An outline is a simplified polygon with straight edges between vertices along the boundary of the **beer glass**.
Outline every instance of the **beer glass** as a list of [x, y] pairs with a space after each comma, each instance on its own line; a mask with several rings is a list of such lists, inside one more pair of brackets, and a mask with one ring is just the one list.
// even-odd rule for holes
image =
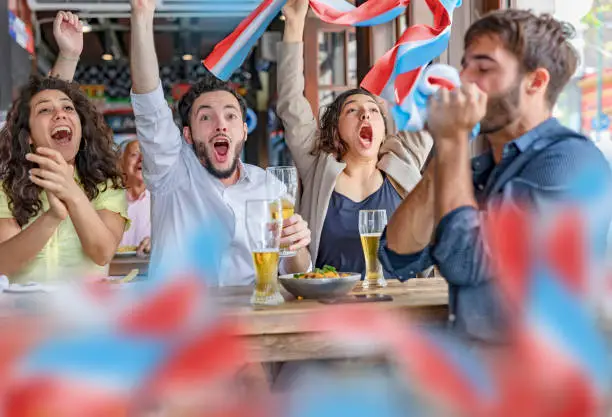
[[[271, 197], [280, 199], [282, 206], [282, 219], [285, 220], [293, 216], [295, 210], [295, 206], [298, 184], [298, 176], [296, 168], [291, 166], [280, 166], [278, 167], [267, 167], [266, 172], [267, 177], [266, 180], [268, 190], [272, 193]], [[295, 256], [296, 251], [289, 251], [285, 244], [280, 246], [280, 257], [287, 257]]]
[[382, 266], [378, 258], [378, 251], [380, 238], [387, 222], [386, 210], [361, 210], [359, 213], [359, 231], [366, 264], [366, 273], [362, 285], [362, 289], [381, 288], [387, 285], [383, 272]]
[[250, 302], [255, 305], [276, 305], [281, 304], [285, 301], [279, 291], [278, 272], [280, 237], [282, 228], [282, 221], [281, 204], [279, 199], [263, 199], [259, 200], [246, 200], [246, 228], [255, 270], [255, 288]]

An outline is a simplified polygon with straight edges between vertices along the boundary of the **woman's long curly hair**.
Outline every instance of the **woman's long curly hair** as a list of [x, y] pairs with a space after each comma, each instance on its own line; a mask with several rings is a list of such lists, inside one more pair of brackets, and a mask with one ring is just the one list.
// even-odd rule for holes
[[341, 113], [345, 103], [350, 96], [357, 95], [365, 95], [374, 99], [379, 105], [385, 125], [385, 130], [387, 130], [387, 122], [386, 113], [381, 106], [377, 97], [366, 90], [359, 88], [346, 91], [341, 94], [329, 105], [325, 109], [321, 118], [318, 139], [312, 152], [313, 155], [318, 155], [322, 153], [327, 153], [331, 154], [340, 162], [348, 151], [348, 146], [344, 140], [340, 137], [339, 130], [339, 122]]
[[82, 187], [89, 200], [96, 198], [100, 192], [105, 190], [110, 179], [114, 189], [123, 187], [117, 161], [118, 157], [113, 145], [113, 135], [110, 127], [106, 124], [102, 115], [81, 91], [76, 83], [69, 82], [56, 78], [32, 77], [27, 85], [22, 87], [17, 98], [8, 113], [6, 123], [0, 132], [0, 178], [3, 182], [3, 188], [8, 198], [10, 210], [20, 227], [26, 225], [32, 217], [36, 216], [43, 208], [40, 197], [42, 189], [29, 179], [29, 170], [36, 166], [24, 158], [31, 150], [30, 141], [30, 101], [37, 93], [47, 90], [59, 90], [71, 99], [78, 114], [82, 127], [82, 136], [79, 149], [75, 158], [75, 168], [79, 176]]

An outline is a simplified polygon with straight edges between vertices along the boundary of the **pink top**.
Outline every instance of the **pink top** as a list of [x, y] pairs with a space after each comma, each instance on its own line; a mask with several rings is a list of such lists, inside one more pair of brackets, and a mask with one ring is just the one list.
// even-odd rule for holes
[[150, 211], [150, 193], [146, 189], [139, 199], [131, 201], [128, 193], [128, 209], [127, 211], [128, 217], [131, 221], [131, 226], [124, 234], [119, 247], [128, 246], [138, 246], [145, 237], [150, 237], [151, 232]]

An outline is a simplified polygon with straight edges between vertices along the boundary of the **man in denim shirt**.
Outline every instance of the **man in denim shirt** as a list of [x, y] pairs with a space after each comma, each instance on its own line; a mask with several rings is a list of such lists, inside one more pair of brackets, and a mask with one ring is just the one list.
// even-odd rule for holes
[[[430, 101], [428, 127], [434, 139], [435, 155], [424, 173], [422, 180], [394, 214], [381, 241], [380, 261], [403, 280], [435, 264], [449, 283], [450, 320], [458, 332], [469, 337], [490, 342], [501, 340], [504, 323], [501, 304], [492, 282], [491, 261], [482, 228], [483, 217], [492, 204], [526, 203], [541, 214], [551, 204], [567, 201], [576, 196], [575, 192], [583, 175], [596, 172], [603, 193], [610, 179], [610, 169], [602, 154], [587, 138], [562, 126], [552, 116], [552, 110], [561, 91], [576, 70], [577, 56], [568, 41], [568, 28], [547, 15], [537, 16], [528, 11], [502, 10], [488, 15], [473, 24], [465, 35], [465, 52], [462, 64], [462, 89], [453, 92], [441, 91]], [[490, 151], [470, 161], [469, 133], [478, 122], [490, 146]], [[605, 247], [605, 233], [601, 233], [598, 244]], [[581, 199], [581, 205], [593, 205], [592, 201]]]

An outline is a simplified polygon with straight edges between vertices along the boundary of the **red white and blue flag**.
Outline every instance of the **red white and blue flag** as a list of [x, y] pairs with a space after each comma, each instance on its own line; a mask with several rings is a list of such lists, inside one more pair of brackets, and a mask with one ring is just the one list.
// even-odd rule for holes
[[[364, 79], [361, 86], [374, 94], [378, 95], [394, 105], [393, 114], [399, 129], [414, 129], [418, 123], [410, 120], [417, 113], [413, 94], [426, 65], [440, 55], [447, 47], [450, 35], [453, 10], [461, 5], [461, 0], [425, 0], [434, 17], [434, 25], [414, 25], [406, 29], [395, 46], [376, 63]], [[240, 67], [254, 45], [285, 4], [287, 0], [264, 0], [230, 35], [216, 45], [215, 49], [203, 62], [206, 68], [221, 80], [228, 80], [233, 72]], [[315, 14], [322, 20], [328, 23], [349, 26], [373, 26], [393, 20], [404, 12], [411, 0], [379, 0], [365, 2], [357, 8], [344, 0], [310, 0], [310, 5]]]
[[[239, 68], [268, 26], [286, 4], [287, 0], [264, 0], [230, 35], [220, 42], [216, 46], [209, 56], [203, 61], [204, 65], [216, 76], [221, 79], [227, 81], [233, 72]], [[350, 26], [371, 26], [389, 21], [400, 15], [409, 3], [409, 0], [381, 0], [367, 2], [357, 8], [344, 0], [311, 0], [310, 5], [319, 18], [328, 23]]]
[[[544, 222], [523, 212], [504, 210], [492, 213], [486, 227], [490, 249], [499, 270], [497, 284], [510, 314], [508, 346], [485, 355], [440, 332], [426, 331], [403, 314], [362, 306], [337, 306], [313, 311], [304, 326], [319, 336], [324, 335], [326, 343], [353, 344], [385, 354], [395, 362], [400, 380], [414, 396], [408, 403], [399, 403], [400, 412], [393, 413], [390, 388], [366, 382], [363, 393], [349, 384], [332, 386], [326, 378], [313, 379], [309, 391], [302, 384], [282, 405], [299, 404], [286, 410], [270, 400], [263, 414], [256, 414], [251, 397], [236, 396], [236, 386], [225, 384], [250, 358], [240, 326], [234, 319], [202, 310], [212, 302], [201, 279], [190, 275], [154, 282], [135, 298], [127, 297], [118, 309], [114, 299], [123, 300], [126, 288], [106, 293], [95, 286], [87, 303], [108, 306], [108, 322], [80, 328], [78, 332], [65, 331], [46, 336], [21, 322], [0, 326], [0, 414], [8, 417], [43, 416], [87, 416], [135, 415], [129, 411], [173, 400], [210, 393], [190, 416], [314, 416], [349, 415], [359, 417], [413, 415], [466, 415], [478, 417], [551, 416], [595, 417], [610, 391], [609, 352], [587, 303], [590, 249], [583, 216], [573, 210], [558, 213], [543, 231], [534, 225]], [[356, 393], [367, 401], [349, 401], [337, 394]], [[28, 328], [36, 333], [31, 341], [26, 334]], [[229, 399], [219, 410], [219, 397]], [[205, 408], [212, 400], [216, 414]], [[215, 245], [215, 239], [208, 238], [208, 245]]]

